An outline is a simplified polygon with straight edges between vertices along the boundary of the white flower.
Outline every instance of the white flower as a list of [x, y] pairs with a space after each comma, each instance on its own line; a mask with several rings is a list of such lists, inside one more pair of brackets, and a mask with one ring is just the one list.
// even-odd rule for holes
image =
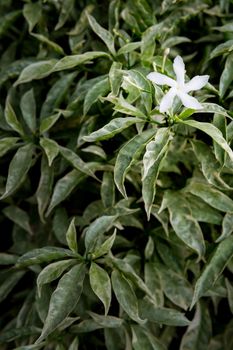
[[204, 75], [200, 76], [198, 75], [191, 79], [189, 82], [185, 83], [185, 68], [183, 60], [180, 56], [177, 56], [174, 61], [173, 66], [174, 71], [176, 76], [176, 80], [173, 79], [163, 74], [155, 72], [149, 73], [146, 77], [154, 83], [160, 85], [167, 85], [171, 87], [167, 93], [164, 96], [161, 101], [159, 109], [161, 113], [165, 112], [172, 106], [175, 96], [178, 96], [182, 102], [183, 106], [193, 109], [201, 109], [202, 105], [198, 101], [197, 99], [193, 97], [188, 95], [189, 92], [199, 90], [207, 84], [209, 77], [208, 75]]

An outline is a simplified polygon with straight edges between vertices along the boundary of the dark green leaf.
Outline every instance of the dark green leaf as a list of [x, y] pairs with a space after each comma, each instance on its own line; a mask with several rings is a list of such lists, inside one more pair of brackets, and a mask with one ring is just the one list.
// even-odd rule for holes
[[111, 301], [111, 284], [110, 279], [107, 272], [102, 268], [98, 265], [92, 261], [91, 266], [89, 272], [90, 280], [90, 284], [93, 291], [102, 302], [104, 305], [105, 311], [105, 315], [109, 314], [108, 313]]
[[59, 282], [57, 287], [51, 297], [48, 313], [41, 335], [35, 343], [39, 343], [58, 327], [61, 323], [72, 311], [75, 307], [81, 295], [83, 287], [83, 283], [86, 271], [85, 265], [81, 264], [75, 266], [61, 278]]

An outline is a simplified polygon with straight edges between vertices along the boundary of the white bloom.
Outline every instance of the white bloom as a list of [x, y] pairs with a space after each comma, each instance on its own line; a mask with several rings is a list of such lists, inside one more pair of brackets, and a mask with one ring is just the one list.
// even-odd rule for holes
[[176, 80], [173, 79], [163, 74], [155, 72], [149, 73], [146, 77], [154, 83], [160, 85], [167, 85], [171, 87], [167, 93], [164, 96], [161, 101], [159, 109], [161, 113], [165, 112], [172, 106], [175, 96], [178, 96], [182, 102], [183, 106], [193, 109], [201, 109], [202, 105], [198, 101], [197, 99], [193, 97], [188, 95], [189, 92], [199, 90], [207, 84], [209, 77], [208, 75], [204, 75], [200, 76], [198, 75], [191, 79], [189, 82], [185, 83], [185, 68], [183, 60], [180, 56], [177, 56], [174, 61], [173, 66], [174, 71], [176, 76]]

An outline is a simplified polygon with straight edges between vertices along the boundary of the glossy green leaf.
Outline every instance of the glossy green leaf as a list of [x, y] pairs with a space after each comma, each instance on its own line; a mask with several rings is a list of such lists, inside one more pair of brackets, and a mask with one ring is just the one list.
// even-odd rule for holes
[[89, 14], [87, 14], [87, 17], [90, 25], [92, 29], [100, 38], [105, 44], [112, 55], [114, 56], [116, 53], [114, 45], [114, 38], [112, 34], [108, 31], [98, 24], [94, 17]]
[[162, 307], [164, 304], [164, 295], [162, 285], [158, 268], [157, 269], [157, 264], [152, 262], [146, 262], [145, 265], [145, 269], [144, 273], [146, 286], [147, 286], [153, 295], [153, 304], [157, 306], [158, 307]]
[[37, 62], [30, 64], [25, 68], [22, 71], [18, 79], [15, 83], [15, 87], [16, 86], [20, 84], [29, 82], [35, 79], [41, 79], [47, 76], [52, 73], [54, 67], [57, 61], [56, 59], [49, 59], [51, 60], [46, 60]]
[[109, 71], [109, 81], [111, 90], [111, 94], [112, 94], [115, 96], [117, 96], [119, 92], [121, 85], [123, 73], [122, 72], [122, 64], [119, 62], [114, 61]]
[[193, 319], [184, 335], [183, 335], [180, 347], [180, 350], [206, 350], [208, 346], [212, 333], [212, 328], [210, 315], [208, 309], [204, 303], [198, 303], [196, 311]]
[[23, 8], [23, 14], [28, 23], [29, 27], [29, 31], [32, 31], [35, 26], [39, 21], [41, 17], [42, 13], [42, 9], [40, 1], [33, 3], [26, 3]]
[[32, 36], [36, 38], [36, 39], [42, 43], [47, 46], [58, 54], [60, 55], [64, 55], [64, 51], [62, 47], [53, 41], [49, 39], [46, 35], [35, 33], [31, 33]]
[[118, 57], [120, 55], [127, 54], [131, 52], [136, 50], [137, 49], [141, 46], [141, 42], [139, 41], [137, 42], [127, 43], [120, 48], [117, 52]]
[[58, 285], [51, 297], [48, 313], [41, 335], [35, 343], [39, 343], [58, 327], [63, 320], [72, 312], [76, 305], [81, 295], [83, 287], [83, 283], [86, 271], [86, 265], [80, 264], [71, 268], [69, 272], [65, 273], [59, 281]]
[[116, 238], [116, 229], [113, 234], [100, 245], [100, 246], [96, 248], [92, 254], [92, 258], [95, 259], [96, 259], [108, 253], [111, 249], [113, 245]]
[[104, 172], [102, 181], [100, 195], [101, 193], [101, 199], [105, 208], [110, 208], [114, 206], [115, 200], [115, 188], [113, 178], [113, 176], [111, 172]]
[[231, 52], [233, 49], [233, 40], [229, 40], [219, 45], [212, 51], [210, 55], [210, 59], [212, 59], [216, 57], [224, 54], [227, 53]]
[[63, 27], [66, 22], [74, 9], [74, 0], [67, 0], [69, 1], [64, 1], [61, 8], [59, 17], [58, 22], [56, 25], [55, 30], [57, 30]]
[[161, 324], [172, 326], [179, 326], [181, 327], [186, 326], [190, 324], [190, 322], [184, 315], [184, 314], [174, 309], [170, 308], [161, 307], [157, 307], [151, 302], [149, 298], [144, 298], [144, 299], [140, 301], [139, 305], [140, 313], [141, 317], [148, 319], [149, 321]]
[[11, 161], [9, 167], [8, 174], [5, 191], [1, 198], [2, 199], [9, 197], [12, 194], [18, 189], [25, 179], [26, 176], [33, 162], [34, 146], [33, 144], [26, 144], [26, 145], [19, 148], [14, 156]]
[[129, 316], [131, 319], [138, 323], [144, 323], [144, 320], [141, 319], [139, 315], [138, 306], [138, 301], [135, 293], [130, 283], [121, 273], [116, 270], [114, 270], [111, 277], [113, 290], [118, 301], [120, 305], [123, 309]]
[[187, 310], [191, 303], [192, 299], [193, 291], [190, 284], [189, 283], [186, 279], [185, 277], [180, 274], [177, 273], [171, 269], [166, 269], [168, 268], [161, 265], [158, 265], [158, 272], [160, 276], [161, 283], [163, 292], [167, 297], [170, 300], [176, 305], [186, 310]]
[[74, 259], [66, 259], [68, 260], [63, 260], [49, 264], [41, 271], [37, 278], [38, 295], [41, 296], [41, 290], [43, 285], [51, 282], [55, 280], [61, 276], [64, 272], [66, 270], [76, 264], [78, 262]]
[[97, 247], [99, 247], [102, 242], [101, 241], [105, 232], [109, 230], [114, 224], [115, 220], [117, 219], [117, 215], [113, 215], [109, 216], [105, 215], [98, 218], [92, 222], [88, 228], [85, 233], [85, 245], [87, 252], [94, 251], [95, 251]]
[[233, 213], [229, 212], [227, 212], [224, 217], [222, 223], [222, 230], [221, 234], [216, 241], [217, 242], [219, 242], [228, 237], [232, 234], [233, 230]]
[[126, 197], [126, 193], [124, 185], [125, 178], [128, 172], [134, 163], [139, 157], [145, 147], [147, 142], [153, 137], [156, 131], [153, 129], [149, 129], [137, 135], [131, 139], [122, 147], [118, 153], [114, 169], [114, 180], [116, 185], [118, 189], [122, 194], [122, 195]]
[[200, 258], [205, 254], [205, 245], [201, 229], [197, 221], [192, 215], [192, 213], [187, 201], [185, 201], [183, 196], [179, 192], [167, 191], [165, 196], [167, 201], [169, 211], [170, 219], [171, 224], [176, 234], [187, 246], [196, 251]]
[[78, 55], [71, 55], [66, 56], [57, 62], [54, 67], [53, 71], [61, 71], [63, 70], [75, 68], [76, 66], [89, 62], [91, 62], [93, 59], [101, 57], [109, 57], [109, 55], [107, 53], [99, 51], [89, 51], [91, 52], [86, 52], [82, 54]]
[[77, 236], [75, 224], [75, 218], [73, 218], [70, 223], [70, 224], [66, 233], [66, 237], [67, 243], [69, 247], [73, 252], [77, 252], [78, 251], [77, 240]]
[[39, 264], [45, 262], [49, 262], [55, 260], [57, 260], [70, 257], [76, 258], [80, 257], [78, 255], [74, 253], [67, 249], [55, 247], [42, 247], [44, 248], [40, 248], [34, 249], [26, 253], [19, 258], [17, 262], [17, 266], [22, 267], [26, 267], [32, 265]]
[[47, 207], [49, 203], [51, 196], [54, 177], [54, 171], [53, 167], [50, 167], [48, 163], [47, 157], [44, 155], [42, 158], [41, 162], [41, 166], [40, 171], [41, 169], [41, 174], [38, 186], [36, 193], [36, 198], [38, 205], [38, 212], [43, 223], [44, 221], [44, 214]]
[[91, 287], [93, 291], [103, 304], [105, 309], [105, 315], [109, 314], [108, 313], [111, 301], [111, 285], [110, 278], [105, 270], [94, 262], [92, 262], [91, 265], [89, 272], [90, 282]]
[[[128, 102], [121, 96], [122, 97], [118, 98], [117, 102], [114, 107], [114, 110], [121, 113], [144, 119], [145, 122], [146, 120], [146, 115], [138, 108], [134, 106]], [[136, 122], [140, 122], [140, 119], [139, 121]], [[141, 121], [142, 123], [142, 120]]]
[[14, 110], [10, 103], [9, 98], [7, 98], [5, 108], [5, 117], [6, 121], [11, 128], [15, 131], [22, 136], [24, 135], [24, 131], [19, 121], [18, 120]]
[[[225, 139], [229, 142], [227, 134], [227, 119], [225, 118], [223, 118], [223, 116], [215, 112], [213, 120], [213, 124], [221, 131]], [[227, 154], [226, 154], [225, 150], [220, 147], [215, 141], [214, 144], [214, 153], [216, 158], [222, 166], [225, 163]]]
[[5, 253], [0, 253], [0, 265], [10, 265], [15, 264], [18, 258], [18, 256], [16, 255]]
[[162, 161], [165, 157], [168, 150], [168, 146], [171, 138], [170, 133], [168, 128], [159, 128], [155, 136], [155, 139], [149, 142], [146, 147], [146, 151], [143, 158], [143, 162], [142, 185], [142, 195], [148, 219], [149, 221], [151, 210], [155, 195], [156, 191], [156, 184], [159, 173], [161, 166]]
[[200, 182], [193, 182], [188, 185], [187, 190], [194, 195], [200, 198], [205, 202], [211, 206], [221, 211], [226, 212], [230, 211], [229, 212], [233, 211], [233, 200], [222, 192], [212, 187], [207, 184]]
[[44, 150], [47, 157], [49, 166], [51, 166], [53, 162], [53, 161], [57, 156], [59, 153], [59, 146], [54, 140], [44, 137], [40, 139], [40, 144], [43, 149]]
[[104, 140], [111, 138], [122, 131], [130, 126], [135, 124], [137, 123], [144, 122], [143, 120], [138, 118], [132, 117], [127, 117], [123, 118], [116, 118], [110, 121], [110, 122], [100, 129], [94, 132], [87, 136], [84, 136], [83, 139], [88, 142], [93, 142], [97, 141]]
[[222, 99], [225, 94], [233, 79], [233, 54], [230, 54], [227, 58], [225, 64], [225, 66], [220, 78], [219, 87], [220, 96]]
[[185, 120], [187, 121], [182, 121], [182, 123], [198, 129], [204, 132], [208, 135], [228, 153], [228, 154], [232, 161], [233, 159], [233, 152], [229, 146], [227, 142], [224, 138], [220, 130], [218, 129], [213, 125], [209, 123], [194, 121], [196, 120]]
[[40, 133], [42, 134], [47, 131], [56, 123], [59, 118], [61, 114], [59, 113], [57, 113], [53, 115], [44, 119], [42, 119], [40, 126]]
[[29, 215], [28, 216], [27, 212], [16, 206], [12, 205], [3, 209], [3, 213], [12, 221], [21, 227], [31, 235], [33, 234], [32, 227], [31, 227]]
[[17, 137], [6, 137], [1, 139], [0, 140], [0, 157], [1, 157], [5, 154], [10, 150], [16, 146], [16, 144], [19, 140], [19, 138]]
[[136, 325], [132, 325], [131, 327], [132, 331], [132, 345], [134, 350], [142, 350], [140, 349], [147, 350], [165, 350], [165, 348], [160, 342], [149, 330]]
[[109, 91], [110, 90], [109, 79], [105, 77], [104, 76], [103, 80], [99, 81], [91, 87], [89, 91], [87, 93], [84, 100], [83, 111], [84, 115], [86, 115], [90, 109], [93, 104], [101, 97], [105, 96]]
[[233, 315], [233, 286], [231, 282], [227, 279], [225, 279], [226, 286], [227, 288], [227, 292], [228, 302], [230, 309], [230, 310]]
[[65, 176], [58, 180], [55, 186], [50, 203], [49, 207], [47, 211], [46, 215], [49, 215], [54, 208], [60, 203], [65, 200], [74, 189], [82, 180], [86, 178], [84, 174], [77, 170], [72, 170], [72, 171], [66, 174]]
[[97, 323], [103, 327], [112, 328], [117, 328], [123, 325], [123, 319], [118, 318], [118, 317], [106, 315], [100, 315], [93, 312], [88, 312], [88, 313], [96, 322]]
[[195, 287], [194, 294], [191, 306], [191, 309], [199, 299], [201, 297], [213, 286], [224, 269], [228, 262], [233, 256], [233, 236], [230, 236], [219, 243], [210, 261], [206, 265], [203, 271], [197, 281]]
[[32, 133], [35, 133], [36, 129], [36, 103], [33, 90], [32, 88], [31, 90], [29, 90], [23, 95], [21, 100], [20, 102], [20, 106], [22, 113], [24, 119], [27, 125]]
[[62, 155], [74, 168], [83, 173], [89, 176], [91, 176], [95, 178], [96, 180], [96, 178], [91, 168], [88, 163], [85, 163], [76, 153], [69, 149], [61, 146], [59, 146], [59, 150]]

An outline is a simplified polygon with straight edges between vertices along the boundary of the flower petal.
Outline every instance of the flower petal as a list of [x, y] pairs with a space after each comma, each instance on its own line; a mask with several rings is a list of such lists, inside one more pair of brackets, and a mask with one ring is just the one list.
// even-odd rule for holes
[[147, 78], [153, 82], [159, 85], [167, 85], [171, 87], [175, 86], [176, 84], [176, 82], [174, 80], [163, 74], [155, 72], [154, 72], [147, 74]]
[[161, 113], [165, 112], [172, 106], [174, 98], [176, 94], [176, 90], [173, 88], [171, 88], [164, 96], [161, 101], [159, 110]]
[[187, 93], [191, 91], [195, 91], [200, 89], [206, 85], [208, 81], [209, 77], [208, 75], [204, 75], [200, 76], [198, 75], [193, 78], [187, 83], [185, 85], [185, 90]]
[[185, 66], [183, 60], [180, 56], [178, 56], [174, 59], [173, 68], [176, 75], [178, 84], [183, 85], [184, 85], [185, 79]]
[[190, 96], [186, 93], [180, 91], [178, 92], [177, 90], [177, 95], [181, 100], [183, 105], [188, 108], [195, 109], [201, 109], [203, 108], [201, 104], [199, 103], [197, 99], [191, 96]]

